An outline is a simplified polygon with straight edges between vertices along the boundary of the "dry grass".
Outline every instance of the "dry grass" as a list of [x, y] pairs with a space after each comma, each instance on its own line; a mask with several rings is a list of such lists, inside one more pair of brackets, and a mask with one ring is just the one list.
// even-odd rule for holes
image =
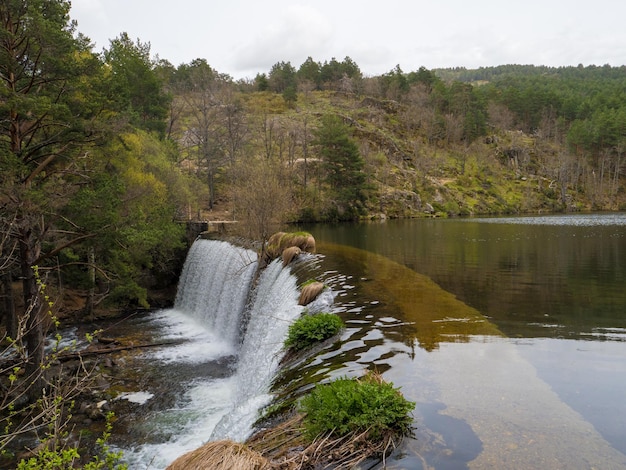
[[315, 253], [316, 247], [316, 243], [313, 236], [304, 232], [290, 233], [280, 232], [276, 232], [267, 240], [266, 254], [270, 260], [276, 258], [281, 255], [286, 248], [293, 247], [298, 247], [304, 252]]
[[330, 433], [318, 436], [311, 444], [304, 439], [302, 422], [304, 415], [298, 413], [277, 426], [258, 432], [249, 439], [247, 443], [250, 447], [268, 459], [272, 469], [291, 470], [309, 470], [321, 468], [332, 468], [336, 470], [345, 470], [352, 469], [369, 458], [383, 459], [400, 443], [401, 436], [389, 435], [380, 440], [372, 441], [367, 430], [360, 433], [353, 433], [340, 437], [335, 437]]
[[199, 448], [180, 457], [167, 467], [167, 470], [204, 470], [208, 469], [217, 470], [264, 470], [274, 468], [265, 457], [251, 449], [245, 445], [226, 440], [210, 442]]
[[325, 286], [322, 282], [317, 281], [304, 285], [302, 288], [298, 303], [298, 304], [302, 306], [306, 306], [318, 297], [323, 290]]
[[302, 252], [300, 248], [296, 246], [292, 246], [294, 247], [289, 247], [284, 250], [283, 249], [282, 255], [283, 263], [283, 267], [288, 265]]

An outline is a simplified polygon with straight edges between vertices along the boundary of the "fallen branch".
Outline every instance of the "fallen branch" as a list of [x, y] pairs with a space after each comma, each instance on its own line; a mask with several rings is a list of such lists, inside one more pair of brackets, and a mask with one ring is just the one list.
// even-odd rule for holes
[[92, 356], [94, 356], [129, 350], [140, 349], [164, 346], [180, 344], [180, 341], [166, 341], [162, 342], [156, 342], [144, 344], [139, 344], [123, 345], [98, 349], [85, 350], [77, 352], [67, 353], [63, 353], [58, 356], [59, 361], [65, 361]]

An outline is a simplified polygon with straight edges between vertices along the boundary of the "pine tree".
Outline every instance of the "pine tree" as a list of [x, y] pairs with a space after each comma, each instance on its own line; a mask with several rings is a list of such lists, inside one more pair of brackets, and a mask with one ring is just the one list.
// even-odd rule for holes
[[333, 192], [339, 211], [345, 215], [341, 218], [354, 218], [360, 214], [366, 198], [366, 179], [364, 171], [364, 163], [357, 146], [350, 136], [349, 129], [337, 115], [327, 115], [322, 118], [321, 126], [314, 131], [314, 144], [319, 147], [319, 154], [323, 162], [325, 173], [325, 180]]
[[0, 5], [0, 81], [0, 115], [4, 116], [0, 123], [0, 199], [2, 210], [3, 233], [8, 235], [8, 246], [17, 247], [15, 261], [8, 265], [1, 263], [5, 269], [18, 271], [23, 285], [24, 304], [28, 319], [26, 337], [29, 359], [26, 369], [26, 376], [30, 382], [31, 400], [42, 393], [43, 381], [40, 366], [43, 359], [43, 336], [49, 305], [41, 293], [44, 276], [37, 278], [37, 265], [45, 261], [60, 246], [67, 246], [89, 235], [82, 233], [65, 233], [61, 239], [57, 233], [57, 247], [47, 245], [55, 231], [52, 221], [85, 177], [89, 157], [88, 146], [98, 131], [95, 119], [103, 100], [87, 78], [101, 72], [101, 64], [92, 52], [88, 39], [74, 33], [75, 24], [69, 20], [70, 1], [60, 0], [5, 0]]

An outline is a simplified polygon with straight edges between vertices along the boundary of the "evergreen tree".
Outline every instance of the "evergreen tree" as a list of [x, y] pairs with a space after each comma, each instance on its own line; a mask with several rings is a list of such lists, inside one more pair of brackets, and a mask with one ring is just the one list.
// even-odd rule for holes
[[337, 206], [339, 217], [349, 219], [357, 217], [361, 213], [366, 197], [366, 177], [364, 171], [364, 163], [357, 146], [350, 136], [348, 128], [337, 115], [324, 115], [321, 124], [314, 132], [314, 144], [318, 146], [320, 156], [323, 162], [325, 171], [325, 180], [333, 192]]
[[127, 111], [131, 118], [131, 123], [144, 129], [157, 132], [163, 136], [166, 126], [166, 118], [169, 108], [171, 97], [164, 92], [163, 82], [156, 71], [156, 67], [150, 57], [150, 43], [143, 43], [139, 40], [133, 42], [126, 33], [122, 33], [119, 37], [111, 41], [109, 49], [104, 54], [107, 63], [111, 69], [111, 89], [115, 99], [119, 103], [120, 111]]
[[311, 57], [308, 57], [305, 62], [302, 63], [297, 72], [297, 78], [301, 81], [307, 80], [314, 84], [317, 89], [319, 89], [321, 82], [321, 67], [319, 63], [314, 61]]
[[269, 81], [269, 86], [271, 90], [277, 93], [282, 93], [290, 87], [296, 88], [296, 71], [290, 62], [285, 62], [281, 61], [273, 65], [270, 71], [268, 79]]
[[89, 147], [99, 133], [98, 117], [104, 102], [97, 85], [102, 67], [91, 51], [91, 46], [85, 37], [75, 36], [74, 23], [69, 20], [70, 1], [61, 0], [7, 0], [0, 3], [0, 80], [0, 112], [3, 118], [0, 122], [0, 196], [2, 228], [9, 241], [8, 246], [17, 247], [15, 264], [1, 262], [0, 266], [10, 270], [17, 266], [23, 286], [24, 303], [28, 320], [26, 340], [29, 360], [26, 373], [32, 400], [42, 393], [43, 381], [40, 367], [44, 354], [43, 334], [49, 305], [42, 296], [36, 265], [43, 264], [64, 246], [70, 246], [91, 236], [76, 230], [61, 234], [54, 230], [63, 206], [89, 177], [90, 154]]
[[254, 81], [256, 88], [257, 91], [268, 91], [269, 89], [269, 82], [266, 74], [262, 73], [263, 74], [257, 74]]

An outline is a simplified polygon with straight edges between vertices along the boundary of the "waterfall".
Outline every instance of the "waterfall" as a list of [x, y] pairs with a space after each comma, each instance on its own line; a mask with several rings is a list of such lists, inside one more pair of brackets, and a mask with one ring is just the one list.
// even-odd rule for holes
[[184, 453], [199, 447], [207, 441], [227, 438], [241, 442], [249, 436], [260, 409], [271, 401], [269, 389], [278, 365], [283, 344], [289, 326], [304, 310], [298, 303], [299, 292], [295, 275], [277, 259], [265, 268], [254, 283], [258, 263], [256, 253], [222, 241], [198, 240], [190, 248], [181, 276], [174, 308], [154, 315], [154, 322], [168, 336], [185, 339], [183, 344], [159, 350], [148, 359], [158, 361], [170, 370], [167, 375], [173, 380], [192, 363], [195, 370], [213, 370], [222, 358], [229, 358], [221, 373], [214, 376], [195, 377], [192, 381], [174, 385], [182, 401], [173, 408], [151, 414], [147, 420], [148, 432], [162, 432], [164, 427], [171, 430], [165, 441], [142, 444], [124, 451], [131, 468], [144, 468], [148, 461], [150, 470], [164, 468], [176, 458]]
[[215, 428], [210, 440], [215, 440], [228, 438], [237, 441], [243, 441], [249, 436], [253, 423], [258, 417], [256, 411], [270, 402], [271, 398], [268, 392], [272, 379], [277, 369], [283, 342], [286, 337], [289, 325], [302, 313], [304, 307], [298, 306], [299, 292], [296, 283], [296, 279], [287, 268], [283, 268], [281, 260], [276, 259], [261, 273], [249, 314], [249, 321], [240, 353], [236, 374], [238, 386], [234, 401], [234, 411], [225, 415]]
[[242, 316], [258, 262], [256, 253], [221, 241], [197, 240], [190, 249], [181, 276], [175, 303], [175, 309], [183, 312], [196, 320], [206, 328], [212, 331], [221, 338], [233, 344], [238, 343]]

